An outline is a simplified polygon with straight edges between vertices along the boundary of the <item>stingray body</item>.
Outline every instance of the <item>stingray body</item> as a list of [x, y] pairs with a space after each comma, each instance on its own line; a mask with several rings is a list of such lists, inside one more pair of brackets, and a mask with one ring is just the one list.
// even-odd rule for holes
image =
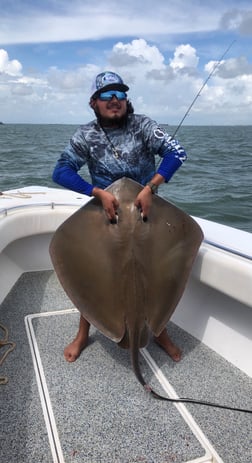
[[150, 214], [146, 223], [142, 220], [140, 212], [134, 205], [135, 198], [143, 187], [129, 178], [122, 178], [107, 188], [119, 201], [118, 220], [116, 224], [111, 224], [107, 218], [99, 200], [93, 199], [67, 219], [54, 234], [50, 247], [51, 258], [58, 277], [64, 289], [81, 314], [103, 334], [123, 347], [130, 348], [134, 371], [140, 382], [145, 385], [139, 366], [138, 357], [139, 348], [147, 344], [151, 333], [158, 336], [165, 327], [182, 295], [195, 258], [203, 236], [201, 229], [192, 218], [172, 204], [158, 196], [154, 195]]

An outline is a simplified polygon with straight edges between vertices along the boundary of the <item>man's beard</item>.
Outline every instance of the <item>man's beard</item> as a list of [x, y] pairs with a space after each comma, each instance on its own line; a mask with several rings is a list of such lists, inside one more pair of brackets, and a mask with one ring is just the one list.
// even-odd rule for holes
[[99, 110], [96, 109], [95, 112], [97, 119], [99, 123], [102, 127], [122, 127], [125, 125], [127, 118], [127, 113], [121, 116], [115, 114], [110, 117], [105, 117], [101, 116]]

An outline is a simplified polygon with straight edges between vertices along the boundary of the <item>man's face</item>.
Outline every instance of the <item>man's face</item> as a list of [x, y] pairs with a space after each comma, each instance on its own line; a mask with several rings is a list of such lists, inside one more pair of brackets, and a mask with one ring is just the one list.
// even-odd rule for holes
[[109, 125], [119, 122], [126, 114], [127, 110], [127, 102], [126, 98], [118, 100], [116, 96], [114, 96], [108, 101], [104, 101], [98, 98], [92, 101], [92, 106], [94, 110], [99, 116], [103, 121], [109, 123]]

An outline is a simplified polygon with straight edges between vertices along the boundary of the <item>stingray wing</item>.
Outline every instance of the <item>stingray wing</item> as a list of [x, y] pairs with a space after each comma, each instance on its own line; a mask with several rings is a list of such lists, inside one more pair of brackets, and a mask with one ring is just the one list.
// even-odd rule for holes
[[148, 228], [149, 241], [145, 251], [148, 256], [149, 264], [145, 263], [146, 273], [146, 281], [148, 281], [148, 287], [146, 299], [146, 312], [151, 330], [156, 336], [160, 334], [170, 318], [183, 294], [195, 258], [203, 238], [203, 234], [200, 227], [191, 217], [175, 206], [162, 198], [155, 196], [153, 199], [153, 203], [150, 216], [147, 224]]

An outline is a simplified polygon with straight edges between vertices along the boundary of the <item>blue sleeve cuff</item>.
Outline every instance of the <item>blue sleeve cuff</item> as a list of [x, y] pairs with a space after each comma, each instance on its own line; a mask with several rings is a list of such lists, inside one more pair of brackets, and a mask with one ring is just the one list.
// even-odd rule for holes
[[165, 182], [169, 181], [173, 175], [182, 164], [181, 160], [177, 157], [175, 157], [170, 154], [171, 155], [166, 155], [163, 159], [157, 171], [157, 173], [161, 175], [165, 178]]
[[68, 189], [90, 196], [92, 196], [92, 191], [94, 187], [93, 185], [87, 182], [78, 175], [74, 170], [67, 166], [56, 165], [56, 166], [53, 172], [52, 178], [54, 182]]

